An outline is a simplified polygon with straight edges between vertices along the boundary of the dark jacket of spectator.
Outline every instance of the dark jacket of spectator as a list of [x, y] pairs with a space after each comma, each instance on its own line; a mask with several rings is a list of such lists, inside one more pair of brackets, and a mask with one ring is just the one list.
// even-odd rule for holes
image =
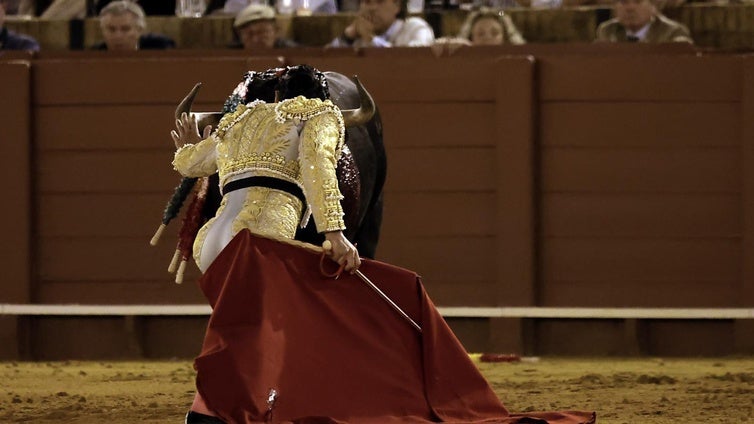
[[650, 23], [642, 37], [632, 37], [618, 19], [614, 18], [602, 23], [597, 30], [596, 41], [611, 42], [636, 42], [657, 43], [680, 42], [693, 43], [688, 29], [682, 24], [669, 19], [663, 15], [658, 14], [652, 18]]
[[0, 50], [20, 50], [39, 51], [40, 47], [37, 41], [33, 38], [29, 36], [11, 31], [4, 27], [0, 28]]

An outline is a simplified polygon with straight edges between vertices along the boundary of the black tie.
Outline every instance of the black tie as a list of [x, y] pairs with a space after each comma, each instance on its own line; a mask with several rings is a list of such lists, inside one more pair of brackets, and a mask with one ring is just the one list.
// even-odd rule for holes
[[639, 38], [637, 36], [633, 35], [627, 35], [627, 41], [630, 42], [634, 43], [639, 41]]

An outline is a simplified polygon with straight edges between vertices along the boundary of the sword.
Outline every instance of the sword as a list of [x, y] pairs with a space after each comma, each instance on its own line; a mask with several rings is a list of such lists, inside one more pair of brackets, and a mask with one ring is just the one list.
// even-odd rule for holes
[[376, 293], [396, 311], [400, 315], [406, 320], [420, 333], [422, 333], [421, 327], [380, 289], [365, 275], [360, 271], [356, 269], [355, 275], [359, 277], [362, 281]]
[[[389, 305], [414, 328], [421, 334], [422, 330], [420, 326], [388, 296], [378, 287], [364, 274], [360, 270], [356, 270], [355, 275], [371, 289]], [[326, 240], [322, 246], [323, 250], [326, 252], [331, 250], [332, 246], [330, 241]]]

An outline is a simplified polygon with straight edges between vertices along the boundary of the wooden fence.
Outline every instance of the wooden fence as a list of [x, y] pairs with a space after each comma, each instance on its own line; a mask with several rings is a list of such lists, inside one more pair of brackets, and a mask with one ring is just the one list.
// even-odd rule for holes
[[[197, 80], [205, 83], [195, 109], [217, 110], [246, 70], [305, 62], [324, 69], [359, 75], [381, 106], [389, 163], [384, 226], [378, 258], [419, 272], [437, 305], [447, 307], [751, 308], [754, 304], [754, 187], [751, 173], [754, 165], [752, 113], [754, 60], [740, 55], [693, 55], [662, 47], [624, 46], [606, 56], [601, 46], [577, 46], [570, 52], [477, 50], [439, 59], [427, 49], [371, 50], [340, 55], [299, 50], [284, 58], [254, 58], [166, 52], [114, 57], [97, 54], [62, 54], [0, 61], [0, 90], [15, 100], [1, 105], [7, 205], [2, 212], [4, 285], [0, 285], [0, 304], [201, 304], [192, 269], [185, 284], [177, 287], [166, 272], [176, 238], [168, 235], [156, 249], [147, 245], [178, 176], [170, 168], [172, 114], [176, 103]], [[754, 352], [754, 325], [747, 319], [536, 318], [453, 316], [449, 320], [469, 350], [512, 350], [532, 354], [722, 354]], [[196, 316], [153, 316], [123, 321], [120, 317], [0, 316], [0, 352], [3, 356], [37, 358], [148, 356], [190, 356], [197, 351], [205, 320]]]

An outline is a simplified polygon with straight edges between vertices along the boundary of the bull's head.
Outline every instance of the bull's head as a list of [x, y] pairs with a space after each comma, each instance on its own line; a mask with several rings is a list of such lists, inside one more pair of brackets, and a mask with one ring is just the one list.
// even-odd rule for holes
[[[360, 107], [357, 109], [348, 109], [342, 110], [344, 121], [346, 127], [364, 125], [373, 117], [376, 107], [372, 97], [359, 80], [357, 76], [353, 76], [353, 80], [358, 90], [360, 97]], [[191, 112], [193, 102], [202, 84], [198, 82], [184, 99], [179, 103], [174, 114], [178, 120], [183, 112], [193, 115], [196, 119], [198, 128], [202, 129], [209, 125], [213, 128], [216, 128], [222, 116], [221, 112]]]

